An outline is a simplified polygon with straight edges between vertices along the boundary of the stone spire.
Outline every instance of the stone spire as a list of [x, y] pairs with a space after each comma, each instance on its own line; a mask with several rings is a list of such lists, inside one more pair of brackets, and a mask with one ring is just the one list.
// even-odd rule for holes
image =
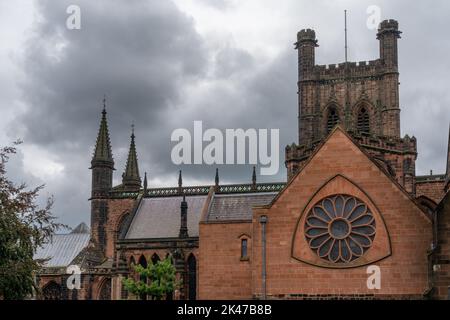
[[97, 138], [95, 150], [93, 156], [91, 163], [92, 167], [99, 165], [106, 165], [112, 167], [114, 166], [114, 162], [113, 158], [109, 134], [107, 121], [106, 114], [107, 116], [106, 107], [106, 96], [103, 100], [103, 105], [102, 116], [99, 130]]
[[183, 185], [182, 178], [182, 172], [180, 169], [179, 173], [178, 182], [178, 193], [180, 193], [181, 195], [182, 191], [182, 183]]
[[257, 188], [256, 184], [257, 184], [256, 168], [257, 167], [253, 166], [252, 181], [252, 190], [256, 190]]
[[216, 168], [215, 181], [215, 192], [218, 192], [219, 190], [219, 172], [218, 168]]
[[181, 203], [180, 210], [181, 208], [181, 219], [180, 224], [179, 237], [182, 238], [187, 238], [189, 237], [188, 233], [187, 220], [187, 214], [188, 206], [187, 204], [185, 195], [183, 195], [183, 199]]
[[144, 193], [143, 191], [144, 196], [146, 196], [148, 188], [147, 176], [147, 172], [145, 172], [144, 176], [144, 180], [143, 185]]
[[122, 176], [122, 182], [125, 189], [130, 190], [139, 190], [141, 186], [141, 179], [139, 173], [138, 163], [135, 142], [134, 125], [133, 123], [132, 128], [131, 141], [125, 171]]

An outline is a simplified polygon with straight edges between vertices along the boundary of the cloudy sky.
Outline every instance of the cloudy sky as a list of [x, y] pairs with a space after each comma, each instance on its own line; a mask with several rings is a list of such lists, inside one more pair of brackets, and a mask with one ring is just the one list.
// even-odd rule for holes
[[[402, 133], [417, 136], [419, 152], [417, 174], [444, 173], [450, 104], [449, 57], [450, 3], [445, 0], [429, 2], [394, 1], [230, 0], [41, 0], [0, 0], [0, 145], [6, 145], [19, 138], [24, 141], [8, 168], [10, 177], [17, 182], [26, 181], [29, 185], [46, 184], [44, 196], [53, 194], [56, 200], [54, 212], [63, 222], [73, 226], [83, 221], [89, 222], [90, 162], [98, 128], [103, 96], [107, 95], [108, 120], [116, 168], [115, 183], [119, 183], [125, 164], [128, 149], [131, 123], [135, 122], [140, 170], [148, 172], [150, 186], [176, 186], [178, 166], [171, 163], [171, 132], [178, 127], [193, 130], [193, 120], [202, 120], [205, 128], [280, 128], [280, 170], [278, 175], [263, 178], [259, 181], [285, 181], [284, 146], [297, 141], [296, 52], [293, 47], [298, 29], [315, 28], [319, 42], [316, 58], [318, 64], [338, 63], [343, 61], [343, 9], [349, 10], [349, 60], [358, 61], [379, 58], [376, 31], [367, 27], [367, 8], [373, 4], [381, 8], [381, 19], [396, 18], [403, 33], [399, 45], [402, 120]], [[212, 184], [214, 177], [215, 166], [182, 166], [185, 184]], [[248, 182], [251, 177], [251, 167], [247, 166], [220, 166], [221, 183]], [[81, 8], [81, 30], [66, 29], [67, 7], [73, 3]]]

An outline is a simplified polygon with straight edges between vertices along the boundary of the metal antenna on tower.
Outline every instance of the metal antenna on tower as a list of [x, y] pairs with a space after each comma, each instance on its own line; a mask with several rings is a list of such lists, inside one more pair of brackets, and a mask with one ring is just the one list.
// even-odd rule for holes
[[345, 26], [345, 61], [347, 64], [348, 60], [348, 55], [347, 50], [348, 52], [347, 39], [347, 10], [344, 10]]

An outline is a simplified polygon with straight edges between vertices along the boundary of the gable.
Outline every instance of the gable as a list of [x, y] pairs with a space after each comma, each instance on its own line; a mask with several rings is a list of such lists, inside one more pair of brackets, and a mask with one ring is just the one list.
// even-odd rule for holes
[[335, 176], [340, 175], [344, 176], [357, 184], [359, 188], [368, 192], [375, 187], [382, 198], [382, 194], [394, 194], [402, 199], [402, 201], [410, 201], [414, 208], [413, 213], [426, 219], [430, 222], [430, 217], [417, 204], [412, 196], [369, 155], [351, 139], [351, 138], [342, 128], [338, 126], [332, 132], [318, 147], [305, 164], [296, 174], [274, 200], [270, 205], [273, 205], [287, 193], [290, 188], [296, 188], [300, 181], [308, 180], [310, 185], [315, 185], [315, 189], [311, 186], [310, 193], [316, 192], [318, 188]]

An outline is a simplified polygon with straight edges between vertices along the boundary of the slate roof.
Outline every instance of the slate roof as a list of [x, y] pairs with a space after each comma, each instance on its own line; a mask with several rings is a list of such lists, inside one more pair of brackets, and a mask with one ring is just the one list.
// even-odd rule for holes
[[69, 266], [72, 261], [81, 251], [84, 248], [88, 245], [90, 237], [89, 229], [85, 226], [80, 225], [73, 231], [77, 231], [67, 234], [57, 234], [52, 237], [52, 241], [38, 248], [33, 258], [35, 259], [49, 259], [44, 266], [47, 267], [64, 267]]
[[252, 220], [252, 207], [255, 206], [267, 205], [273, 200], [278, 193], [274, 192], [275, 193], [256, 193], [248, 194], [214, 195], [209, 210], [207, 217], [207, 221], [211, 222], [218, 221], [243, 220]]
[[[181, 216], [180, 209], [182, 199], [181, 195], [176, 197], [143, 198], [124, 239], [140, 239], [163, 238], [177, 238], [179, 234]], [[186, 199], [188, 206], [187, 217], [188, 231], [189, 237], [198, 237], [199, 233], [199, 223], [202, 210], [208, 196], [187, 196]]]

